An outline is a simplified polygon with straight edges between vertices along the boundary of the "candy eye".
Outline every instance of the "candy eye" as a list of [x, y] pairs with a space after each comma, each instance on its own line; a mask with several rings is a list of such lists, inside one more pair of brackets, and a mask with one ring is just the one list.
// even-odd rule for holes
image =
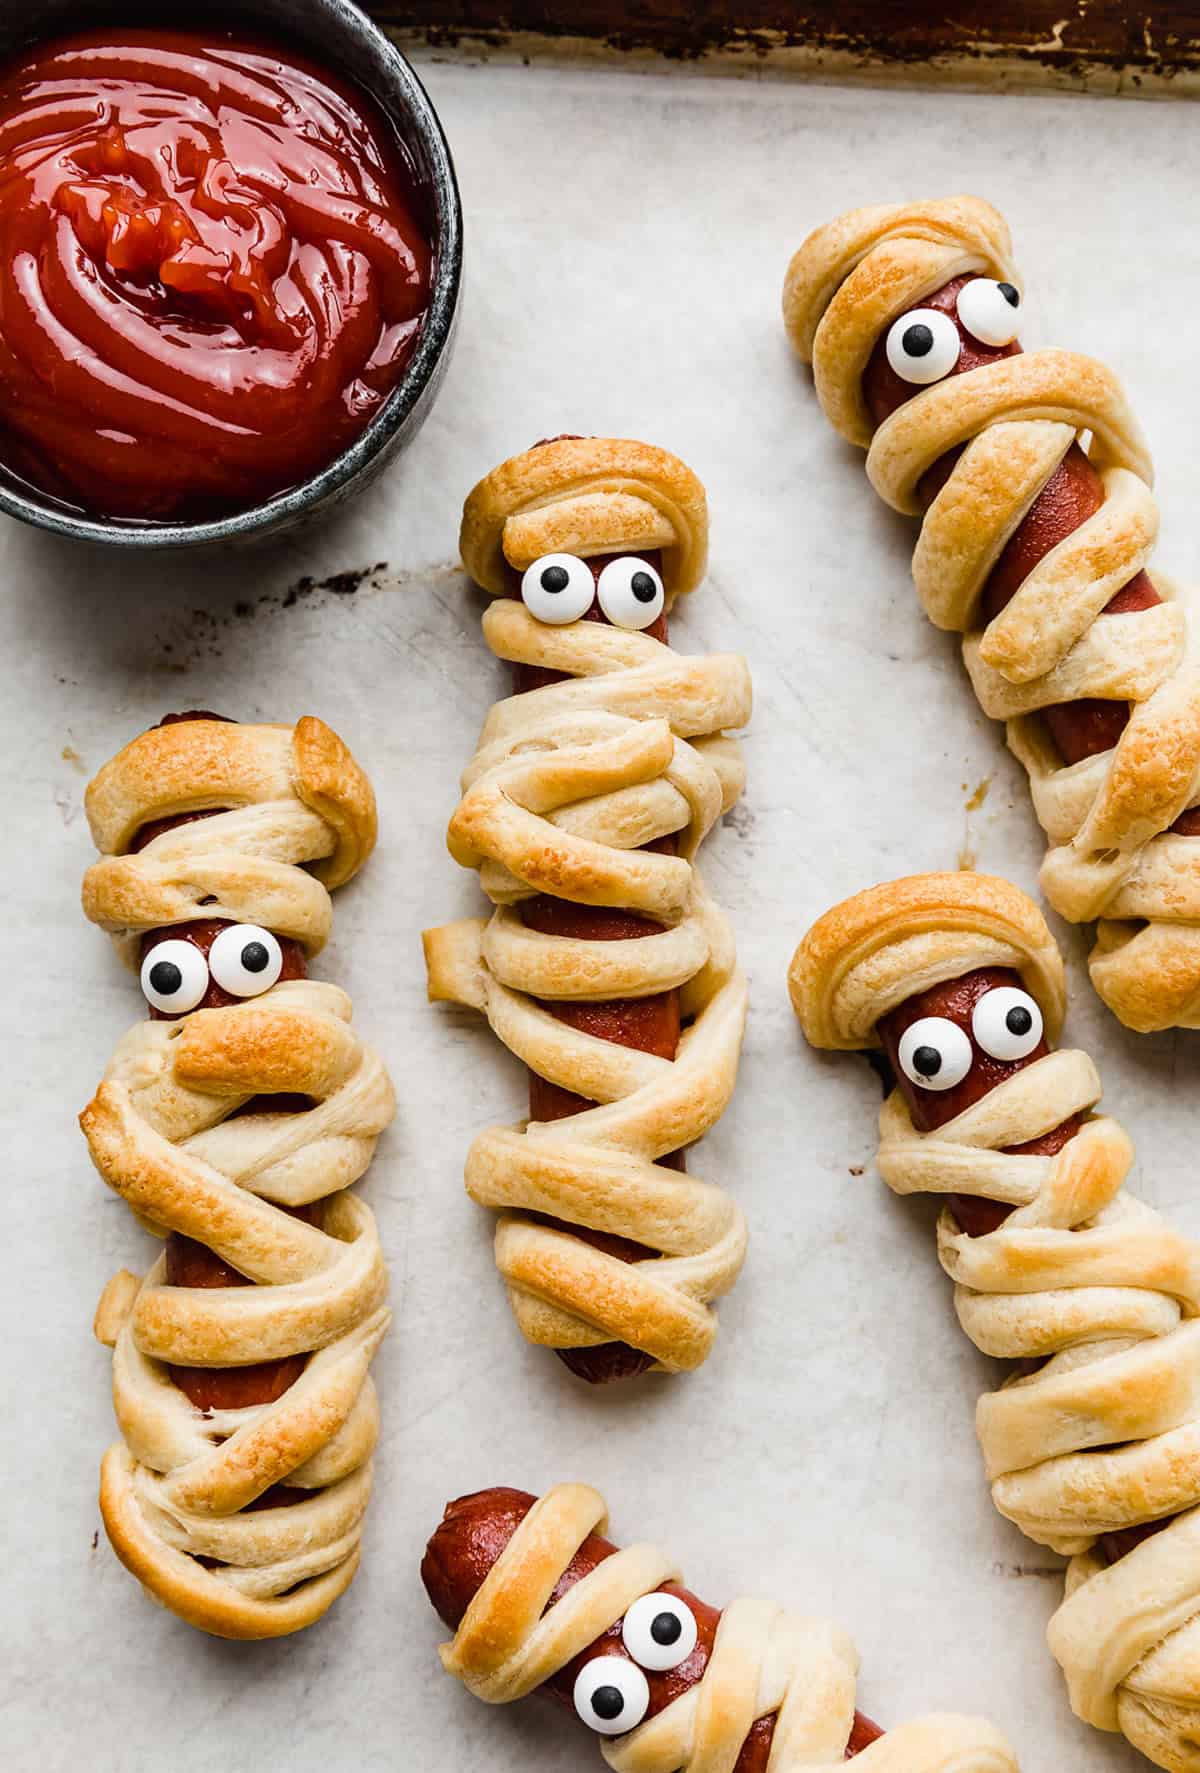
[[1035, 1000], [1023, 990], [1011, 987], [991, 989], [978, 1000], [973, 1012], [972, 1029], [976, 1043], [988, 1054], [997, 1060], [1012, 1061], [1026, 1057], [1037, 1048], [1043, 1036], [1043, 1016]]
[[1020, 294], [1013, 284], [978, 277], [964, 285], [957, 296], [957, 312], [960, 322], [979, 342], [995, 347], [1007, 346], [1016, 338], [1020, 315]]
[[927, 1090], [942, 1091], [952, 1088], [966, 1076], [973, 1064], [973, 1052], [970, 1040], [964, 1030], [947, 1018], [925, 1017], [906, 1028], [899, 1044], [898, 1059], [904, 1074], [914, 1085]]
[[584, 561], [574, 556], [558, 553], [542, 557], [525, 570], [521, 583], [521, 597], [535, 620], [552, 625], [564, 625], [580, 619], [591, 606], [596, 588], [591, 570]]
[[665, 1671], [678, 1667], [693, 1653], [698, 1637], [697, 1623], [689, 1606], [677, 1597], [664, 1592], [657, 1592], [642, 1597], [629, 1608], [623, 1621], [622, 1634], [624, 1645], [629, 1654], [642, 1668], [654, 1671]]
[[282, 952], [278, 939], [269, 930], [253, 925], [230, 924], [217, 935], [209, 950], [209, 965], [214, 981], [225, 991], [240, 998], [256, 996], [270, 989], [279, 979], [283, 962]]
[[620, 1735], [636, 1727], [644, 1718], [649, 1707], [650, 1695], [647, 1677], [637, 1665], [620, 1656], [601, 1656], [589, 1660], [577, 1675], [573, 1691], [575, 1708], [581, 1720], [597, 1733], [608, 1736]]
[[898, 376], [912, 384], [925, 385], [940, 381], [954, 369], [959, 357], [961, 342], [957, 328], [948, 314], [931, 308], [920, 308], [903, 315], [894, 322], [887, 335], [886, 352], [888, 362]]
[[140, 978], [143, 994], [151, 1006], [167, 1015], [182, 1015], [195, 1008], [205, 996], [209, 987], [209, 968], [203, 952], [191, 943], [180, 939], [169, 939], [157, 944], [148, 951], [142, 963]]
[[664, 586], [658, 572], [646, 562], [636, 557], [624, 557], [609, 562], [600, 573], [597, 587], [600, 607], [610, 622], [624, 629], [641, 630], [650, 626], [662, 613], [665, 602]]

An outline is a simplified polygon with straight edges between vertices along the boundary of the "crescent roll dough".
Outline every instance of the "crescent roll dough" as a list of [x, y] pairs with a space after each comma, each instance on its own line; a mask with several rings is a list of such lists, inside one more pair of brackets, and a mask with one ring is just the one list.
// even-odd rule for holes
[[[711, 1651], [699, 1679], [676, 1679], [683, 1691], [627, 1733], [600, 1743], [612, 1773], [722, 1773], [735, 1767], [755, 1720], [774, 1719], [768, 1765], [772, 1773], [832, 1773], [843, 1765], [854, 1722], [858, 1654], [843, 1631], [827, 1620], [800, 1615], [768, 1600], [742, 1596], [723, 1609]], [[441, 1648], [442, 1665], [480, 1699], [495, 1705], [523, 1698], [556, 1675], [615, 1626], [640, 1598], [680, 1578], [674, 1560], [654, 1544], [640, 1543], [615, 1552], [574, 1580], [563, 1579], [588, 1535], [605, 1533], [608, 1515], [603, 1498], [590, 1486], [560, 1483], [535, 1502], [481, 1583], [452, 1641]], [[936, 1713], [890, 1729], [851, 1757], [861, 1773], [1017, 1773], [1017, 1763], [1006, 1740], [984, 1719]]]
[[[247, 999], [136, 1025], [121, 1041], [81, 1122], [96, 1169], [151, 1232], [195, 1241], [252, 1284], [171, 1284], [164, 1254], [141, 1280], [124, 1270], [108, 1284], [96, 1314], [96, 1335], [113, 1349], [113, 1402], [122, 1437], [103, 1458], [101, 1512], [115, 1552], [157, 1600], [200, 1629], [229, 1638], [276, 1637], [315, 1622], [347, 1587], [357, 1570], [379, 1414], [368, 1366], [388, 1327], [387, 1275], [373, 1214], [347, 1187], [364, 1173], [396, 1104], [381, 1060], [352, 1030], [350, 999], [335, 985], [290, 977]], [[101, 857], [84, 879], [84, 909], [136, 968], [143, 934], [200, 921], [257, 925], [315, 952], [330, 928], [330, 890], [355, 874], [375, 843], [375, 802], [367, 780], [337, 735], [311, 716], [292, 726], [250, 726], [190, 716], [140, 735], [102, 769], [88, 788], [87, 811]], [[244, 1368], [278, 1360], [298, 1363], [298, 1375], [275, 1400], [232, 1408], [200, 1409], [172, 1378], [172, 1368]], [[323, 1201], [319, 1226], [293, 1214]], [[183, 817], [131, 849], [138, 832]], [[284, 1113], [273, 1098], [301, 1099]]]
[[[1030, 1538], [1069, 1556], [1065, 1599], [1050, 1623], [1049, 1638], [1078, 1716], [1104, 1730], [1121, 1731], [1155, 1763], [1176, 1773], [1200, 1770], [1200, 1248], [1123, 1188], [1135, 1154], [1118, 1122], [1097, 1112], [1101, 1083], [1086, 1053], [1062, 1048], [1031, 1059], [930, 1133], [918, 1132], [900, 1088], [888, 1095], [880, 1116], [879, 1170], [894, 1192], [978, 1196], [1013, 1209], [993, 1231], [969, 1236], [948, 1205], [938, 1225], [938, 1248], [965, 1332], [984, 1353], [1028, 1364], [978, 1405], [977, 1427], [994, 1501]], [[1057, 1036], [1065, 1010], [1062, 959], [1036, 906], [1008, 882], [970, 873], [903, 879], [860, 894], [821, 917], [797, 948], [790, 974], [792, 1001], [808, 1039], [816, 1046], [851, 1050], [879, 1045], [879, 1020], [915, 995], [983, 968], [1014, 968], [1042, 1012], [1047, 1041]], [[1053, 1156], [1020, 1150], [1078, 1115], [1082, 1123]], [[1167, 1522], [1115, 1558], [1106, 1555], [1101, 1536]]]
[[[1110, 599], [1142, 572], [1159, 528], [1147, 447], [1120, 386], [1107, 366], [1068, 350], [1050, 349], [1006, 355], [919, 386], [876, 428], [862, 390], [868, 363], [894, 323], [959, 277], [996, 279], [1018, 299], [1020, 284], [1004, 219], [981, 198], [959, 198], [855, 210], [811, 234], [792, 259], [784, 289], [784, 320], [796, 351], [811, 367], [820, 404], [838, 433], [867, 450], [867, 473], [878, 494], [896, 511], [923, 519], [912, 565], [918, 596], [933, 623], [962, 634], [964, 661], [983, 710], [1006, 724], [1008, 744], [1028, 773], [1035, 809], [1049, 843], [1040, 881], [1054, 909], [1073, 922], [1098, 921], [1089, 970], [1102, 999], [1131, 1028], [1200, 1027], [1200, 840], [1174, 826], [1200, 799], [1200, 662], [1193, 600], [1155, 572], [1156, 605], [1106, 613]], [[989, 619], [981, 606], [994, 566], [1072, 450], [1085, 475], [1097, 474], [1099, 508], [1042, 555], [1004, 606]], [[1045, 710], [1079, 702], [1132, 706], [1129, 720], [1109, 747], [1067, 764], [1048, 731]], [[936, 492], [921, 483], [936, 465]]]
[[[490, 1128], [474, 1140], [465, 1167], [470, 1195], [500, 1214], [494, 1253], [519, 1325], [530, 1341], [564, 1351], [623, 1344], [663, 1371], [691, 1370], [706, 1360], [717, 1329], [712, 1302], [731, 1287], [742, 1265], [747, 1235], [741, 1211], [723, 1190], [658, 1161], [701, 1138], [722, 1113], [735, 1084], [747, 994], [726, 918], [704, 889], [694, 860], [704, 838], [741, 792], [744, 776], [739, 747], [724, 734], [750, 717], [750, 684], [745, 662], [735, 656], [685, 657], [648, 633], [589, 619], [554, 625], [536, 618], [514, 592], [526, 567], [546, 554], [588, 556], [660, 550], [667, 603], [696, 586], [705, 568], [708, 529], [704, 490], [686, 465], [664, 450], [622, 439], [564, 438], [536, 447], [489, 473], [466, 501], [460, 542], [465, 567], [495, 599], [483, 616], [483, 638], [498, 657], [560, 678], [496, 703], [486, 720], [448, 831], [451, 855], [478, 874], [495, 912], [425, 933], [430, 998], [463, 1003], [485, 1014], [498, 1037], [539, 1077], [596, 1104], [563, 1118]], [[555, 1016], [550, 1006], [643, 998], [678, 990], [685, 1025], [674, 1060], [598, 1037]], [[581, 906], [632, 911], [659, 925], [657, 932], [619, 941], [540, 931], [523, 923], [519, 907], [538, 893]], [[630, 1261], [602, 1245], [616, 1237], [648, 1252]]]

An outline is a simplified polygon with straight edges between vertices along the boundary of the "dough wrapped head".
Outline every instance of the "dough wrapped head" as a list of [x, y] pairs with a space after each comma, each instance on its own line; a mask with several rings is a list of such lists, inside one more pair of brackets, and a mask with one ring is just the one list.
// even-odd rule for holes
[[662, 551], [664, 583], [668, 598], [695, 590], [705, 575], [708, 547], [708, 517], [704, 488], [691, 470], [669, 451], [637, 441], [591, 437], [564, 437], [542, 444], [504, 462], [477, 484], [465, 503], [460, 538], [462, 561], [475, 582], [496, 597], [511, 592], [513, 576], [547, 553], [568, 553], [583, 557], [618, 552]]

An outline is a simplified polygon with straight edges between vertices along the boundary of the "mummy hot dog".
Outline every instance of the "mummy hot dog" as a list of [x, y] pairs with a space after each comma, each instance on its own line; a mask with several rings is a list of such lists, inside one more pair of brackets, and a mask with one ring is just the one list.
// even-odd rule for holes
[[896, 510], [923, 518], [913, 564], [919, 597], [933, 623], [963, 634], [964, 659], [984, 712], [1007, 723], [1008, 744], [1028, 772], [1036, 811], [1051, 845], [1042, 867], [1042, 888], [1059, 913], [1075, 922], [1100, 920], [1089, 969], [1100, 996], [1126, 1025], [1141, 1030], [1200, 1025], [1200, 676], [1189, 604], [1164, 578], [1144, 571], [1159, 527], [1147, 449], [1115, 376], [1095, 360], [1059, 349], [1020, 353], [1021, 296], [1006, 225], [990, 204], [965, 198], [854, 211], [812, 234], [792, 260], [784, 290], [784, 316], [793, 345], [813, 369], [820, 404], [839, 433], [868, 450], [867, 472], [877, 492]]
[[306, 960], [326, 941], [331, 891], [353, 876], [375, 845], [376, 815], [371, 787], [338, 736], [311, 716], [289, 726], [248, 726], [197, 713], [173, 717], [133, 741], [100, 771], [87, 790], [87, 813], [101, 858], [85, 876], [83, 905], [140, 975], [151, 1017], [124, 1037], [81, 1121], [98, 1172], [167, 1247], [142, 1282], [124, 1270], [109, 1283], [96, 1314], [96, 1335], [114, 1348], [112, 1395], [122, 1437], [102, 1462], [101, 1511], [116, 1554], [158, 1600], [197, 1627], [233, 1639], [279, 1636], [314, 1622], [349, 1584], [357, 1567], [379, 1417], [368, 1365], [388, 1325], [386, 1272], [371, 1211], [347, 1189], [366, 1169], [395, 1104], [381, 1061], [352, 1031], [346, 993], [306, 979]]
[[683, 658], [665, 643], [668, 607], [702, 579], [708, 547], [704, 489], [679, 459], [641, 442], [563, 437], [538, 446], [493, 470], [467, 498], [460, 543], [466, 571], [495, 599], [482, 620], [487, 645], [515, 666], [515, 693], [491, 709], [449, 830], [455, 860], [478, 871], [495, 913], [425, 933], [430, 997], [473, 1006], [530, 1071], [530, 1121], [482, 1133], [466, 1160], [468, 1192], [501, 1214], [494, 1248], [521, 1330], [590, 1382], [701, 1365], [717, 1331], [712, 1303], [737, 1279], [746, 1246], [743, 1216], [726, 1193], [686, 1175], [682, 1153], [720, 1117], [734, 1086], [747, 999], [727, 920], [705, 893], [693, 862], [701, 841], [744, 784], [740, 750], [723, 732], [749, 719], [751, 690], [744, 661], [736, 657]]
[[982, 1352], [1022, 1362], [1005, 1386], [980, 1400], [977, 1422], [994, 1501], [1030, 1538], [1070, 1556], [1065, 1598], [1048, 1631], [1078, 1715], [1102, 1729], [1121, 1731], [1152, 1760], [1173, 1773], [1196, 1773], [1200, 1758], [1200, 1250], [1122, 1188], [1134, 1154], [1119, 1124], [1094, 1112], [1102, 1091], [1094, 1066], [1083, 1052], [1052, 1049], [1065, 1010], [1062, 959], [1037, 908], [1008, 882], [969, 873], [903, 879], [860, 894], [822, 917], [799, 945], [789, 976], [793, 1003], [809, 1041], [829, 1049], [884, 1047], [897, 1082], [881, 1113], [880, 1172], [894, 1191], [946, 1194], [937, 1240], [963, 1328]]
[[858, 1657], [837, 1626], [786, 1611], [771, 1602], [743, 1597], [719, 1612], [681, 1586], [674, 1562], [655, 1545], [641, 1544], [620, 1550], [602, 1536], [607, 1526], [604, 1500], [590, 1487], [563, 1483], [540, 1498], [510, 1489], [489, 1490], [451, 1502], [426, 1551], [421, 1573], [430, 1599], [455, 1639], [441, 1648], [442, 1664], [479, 1698], [499, 1705], [541, 1689], [568, 1707], [601, 1739], [604, 1758], [615, 1773], [815, 1773], [856, 1757], [864, 1773], [1015, 1773], [1016, 1763], [1006, 1741], [986, 1721], [951, 1715], [929, 1716], [885, 1733], [853, 1709]]

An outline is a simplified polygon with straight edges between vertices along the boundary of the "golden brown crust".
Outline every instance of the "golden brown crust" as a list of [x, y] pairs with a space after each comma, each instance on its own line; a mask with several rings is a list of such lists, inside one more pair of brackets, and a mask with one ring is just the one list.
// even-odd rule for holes
[[303, 1583], [289, 1594], [259, 1598], [239, 1593], [188, 1555], [165, 1547], [150, 1531], [134, 1490], [138, 1467], [120, 1442], [109, 1448], [102, 1461], [99, 1501], [107, 1536], [120, 1561], [161, 1605], [199, 1630], [226, 1639], [253, 1641], [288, 1635], [317, 1621], [353, 1581], [362, 1555], [358, 1544], [340, 1563], [320, 1577]]
[[[376, 1055], [351, 1031], [348, 999], [333, 986], [291, 980], [247, 1004], [197, 1012], [181, 1025], [148, 1021], [126, 1035], [81, 1122], [97, 1171], [147, 1226], [200, 1241], [256, 1286], [196, 1289], [170, 1284], [162, 1257], [140, 1283], [124, 1271], [109, 1282], [96, 1313], [95, 1334], [114, 1349], [112, 1399], [124, 1440], [106, 1460], [104, 1512], [121, 1556], [164, 1602], [204, 1629], [231, 1636], [277, 1635], [317, 1618], [343, 1588], [356, 1566], [379, 1418], [368, 1367], [388, 1325], [386, 1272], [373, 1216], [347, 1188], [366, 1168], [395, 1107], [390, 1084]], [[169, 1382], [169, 1368], [238, 1366], [306, 1356], [301, 1374], [275, 1402], [225, 1412], [203, 1412]], [[315, 1107], [291, 1114], [239, 1112], [252, 1098], [278, 1093], [309, 1095]], [[311, 1492], [304, 1502], [247, 1512], [250, 1504], [279, 1483]], [[285, 1210], [324, 1201], [319, 1228]]]
[[[1114, 594], [1137, 579], [1150, 559], [1158, 531], [1149, 452], [1117, 377], [1101, 363], [1064, 349], [1017, 352], [918, 388], [876, 427], [864, 401], [863, 378], [875, 348], [896, 319], [956, 278], [984, 273], [1021, 287], [1003, 218], [981, 198], [856, 210], [810, 235], [790, 263], [784, 294], [785, 323], [797, 351], [813, 365], [815, 390], [828, 419], [842, 435], [868, 450], [867, 473], [878, 494], [896, 510], [923, 518], [912, 566], [918, 595], [932, 622], [963, 635], [963, 659], [984, 712], [1006, 723], [1008, 743], [1027, 771], [1035, 808], [1050, 845], [1041, 870], [1041, 886], [1060, 916], [1099, 924], [1090, 974], [1103, 999], [1124, 1023], [1139, 1030], [1200, 1026], [1200, 845], [1172, 830], [1180, 812], [1200, 804], [1200, 663], [1196, 658], [1194, 600], [1155, 569], [1156, 607], [1108, 613]], [[1039, 558], [1001, 610], [987, 616], [984, 594], [1001, 555], [1072, 448], [1084, 448], [1103, 495], [1097, 509]], [[1050, 735], [1043, 710], [1089, 701], [1132, 705], [1132, 713], [1111, 748], [1066, 765]], [[939, 463], [948, 470], [931, 500], [924, 477]]]
[[375, 797], [370, 782], [340, 737], [317, 717], [305, 716], [298, 721], [293, 734], [296, 786], [300, 798], [317, 812], [337, 833], [337, 845], [331, 856], [312, 863], [312, 871], [330, 891], [346, 883], [359, 871], [375, 847], [378, 827]]
[[690, 592], [702, 581], [707, 563], [708, 519], [704, 486], [680, 459], [661, 448], [636, 441], [606, 438], [562, 438], [509, 458], [477, 484], [465, 503], [459, 544], [464, 566], [478, 584], [497, 597], [510, 591], [510, 568], [523, 569], [542, 554], [565, 551], [583, 556], [619, 551], [663, 550], [663, 578], [668, 595]]
[[[344, 1590], [357, 1570], [379, 1415], [368, 1366], [388, 1326], [386, 1270], [372, 1213], [348, 1188], [365, 1171], [396, 1104], [380, 1059], [351, 1029], [349, 998], [334, 986], [292, 977], [254, 998], [136, 1026], [124, 1037], [80, 1122], [98, 1172], [149, 1230], [194, 1239], [254, 1285], [173, 1285], [163, 1256], [140, 1282], [124, 1270], [107, 1285], [95, 1315], [95, 1335], [113, 1349], [113, 1402], [122, 1441], [109, 1450], [102, 1468], [101, 1511], [116, 1553], [156, 1599], [198, 1628], [229, 1638], [275, 1637], [313, 1623]], [[136, 964], [142, 932], [197, 917], [252, 922], [319, 948], [329, 926], [329, 888], [353, 876], [375, 842], [374, 796], [340, 738], [309, 716], [292, 729], [190, 719], [144, 733], [103, 768], [88, 790], [89, 821], [106, 855], [87, 872], [83, 904]], [[265, 1403], [203, 1410], [171, 1381], [172, 1368], [237, 1368], [279, 1361], [299, 1372], [279, 1397]], [[195, 811], [211, 816], [159, 831], [135, 853], [123, 853], [142, 825]], [[283, 1096], [310, 1104], [287, 1113], [256, 1099]], [[251, 1507], [282, 1484], [291, 1494], [271, 1505]], [[294, 1211], [322, 1202], [319, 1224]]]
[[908, 877], [867, 889], [824, 914], [803, 938], [792, 959], [788, 979], [792, 1004], [811, 1045], [846, 1050], [878, 1045], [876, 1023], [909, 996], [970, 970], [963, 962], [967, 948], [977, 956], [972, 966], [1014, 966], [1042, 1007], [1051, 1038], [1061, 1027], [1065, 1011], [1065, 977], [1060, 953], [1040, 912], [1030, 899], [1004, 879], [966, 871]]
[[[488, 923], [472, 919], [424, 933], [429, 996], [474, 1007], [535, 1075], [595, 1105], [550, 1122], [488, 1129], [474, 1141], [465, 1166], [468, 1192], [500, 1215], [494, 1251], [520, 1328], [537, 1345], [578, 1350], [620, 1341], [668, 1372], [695, 1369], [709, 1356], [716, 1333], [714, 1302], [733, 1285], [745, 1257], [745, 1218], [727, 1193], [659, 1161], [701, 1138], [724, 1110], [734, 1086], [745, 1020], [746, 990], [727, 921], [705, 893], [694, 864], [698, 846], [744, 786], [740, 747], [725, 731], [748, 721], [752, 694], [745, 660], [735, 656], [683, 657], [647, 632], [582, 620], [556, 627], [537, 621], [522, 601], [505, 596], [485, 610], [483, 635], [496, 655], [559, 679], [495, 704], [486, 721], [447, 835], [454, 860], [475, 870], [496, 908]], [[678, 459], [646, 444], [584, 438], [548, 444], [504, 464], [478, 484], [465, 503], [462, 552], [469, 571], [490, 590], [507, 589], [503, 556], [516, 514], [540, 520], [539, 540], [523, 528], [522, 547], [561, 547], [569, 531], [580, 554], [638, 545], [630, 525], [670, 513], [676, 589], [688, 589], [704, 566], [704, 490]], [[685, 1025], [674, 1060], [600, 1038], [552, 1014], [545, 1002], [607, 1002], [679, 991]], [[515, 906], [539, 892], [580, 905], [636, 911], [661, 926], [654, 933], [608, 942], [526, 928]], [[629, 1262], [588, 1240], [596, 1231], [644, 1246], [647, 1257]]]
[[[740, 1596], [723, 1610], [703, 1673], [653, 1716], [600, 1746], [612, 1773], [704, 1773], [733, 1768], [757, 1718], [774, 1718], [769, 1765], [780, 1773], [841, 1763], [854, 1727], [857, 1653], [844, 1632], [831, 1622], [794, 1613], [769, 1601]], [[638, 1599], [679, 1578], [670, 1556], [651, 1543], [632, 1544], [596, 1562], [550, 1607], [551, 1596], [588, 1536], [606, 1529], [605, 1500], [589, 1485], [559, 1484], [542, 1496], [524, 1516], [466, 1609], [454, 1639], [440, 1648], [443, 1666], [477, 1696], [493, 1705], [518, 1700], [550, 1680], [612, 1628]], [[854, 1757], [863, 1773], [1018, 1773], [1007, 1741], [984, 1719], [937, 1713], [896, 1726]]]
[[[880, 1111], [879, 1174], [894, 1192], [950, 1196], [938, 1224], [938, 1256], [953, 1284], [961, 1326], [982, 1353], [1024, 1365], [980, 1401], [975, 1422], [996, 1507], [1035, 1541], [1069, 1557], [1065, 1598], [1047, 1632], [1078, 1715], [1101, 1729], [1119, 1730], [1169, 1773], [1193, 1773], [1200, 1742], [1200, 1249], [1124, 1189], [1135, 1151], [1122, 1126], [1098, 1111], [1101, 1082], [1087, 1054], [1062, 1048], [1033, 1056], [938, 1126], [919, 1132], [902, 1090], [893, 1090]], [[920, 877], [865, 892], [822, 917], [799, 947], [792, 974], [793, 1002], [811, 1041], [835, 1047], [866, 1044], [877, 1018], [911, 995], [991, 964], [1018, 965], [1053, 1034], [1062, 1010], [1062, 964], [1033, 903], [1005, 883], [965, 874]], [[967, 1233], [955, 1203], [963, 1195], [1009, 1209], [995, 1229]], [[1103, 1548], [1105, 1535], [1158, 1526], [1112, 1562]], [[1060, 1128], [1075, 1130], [1047, 1152], [1043, 1136]]]
[[[194, 719], [155, 728], [138, 736], [98, 772], [85, 794], [89, 824], [102, 857], [85, 874], [82, 898], [85, 915], [110, 933], [128, 965], [138, 963], [141, 935], [150, 930], [202, 918], [254, 922], [301, 943], [311, 955], [325, 943], [330, 925], [329, 891], [350, 880], [373, 850], [378, 829], [374, 793], [362, 770], [338, 735], [316, 717], [305, 716], [293, 727]], [[143, 826], [197, 812], [211, 815], [161, 832], [133, 854], [128, 847]]]

